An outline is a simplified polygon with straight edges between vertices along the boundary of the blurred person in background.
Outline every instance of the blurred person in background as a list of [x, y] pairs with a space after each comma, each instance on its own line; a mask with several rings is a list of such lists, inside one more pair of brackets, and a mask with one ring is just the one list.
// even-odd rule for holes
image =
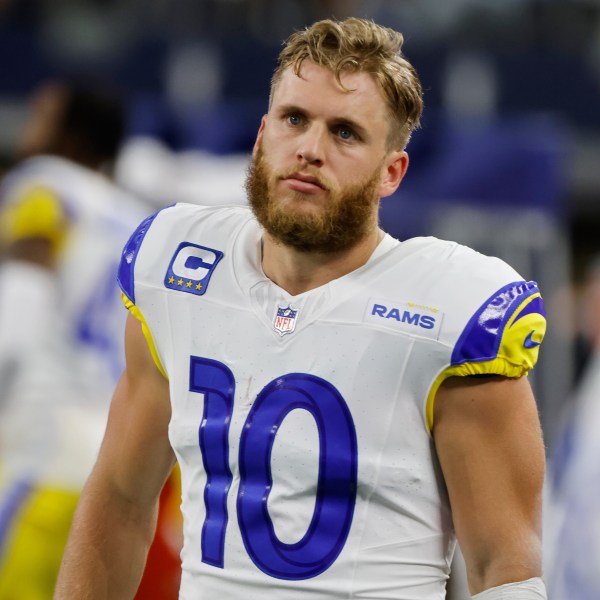
[[138, 136], [129, 138], [123, 145], [116, 164], [115, 177], [118, 184], [157, 209], [165, 206], [165, 197], [171, 202], [187, 202], [195, 204], [216, 206], [225, 205], [246, 204], [247, 200], [244, 191], [244, 182], [249, 160], [249, 154], [239, 154], [217, 155], [208, 151], [196, 150], [171, 150], [166, 144], [151, 136]]
[[128, 241], [118, 275], [130, 313], [125, 330], [127, 365], [114, 394], [103, 447], [79, 504], [57, 587], [57, 600], [133, 598], [144, 567], [160, 490], [176, 459], [181, 466], [184, 524], [182, 599], [249, 598], [357, 598], [442, 600], [457, 535], [464, 553], [471, 592], [477, 600], [540, 600], [547, 597], [541, 575], [540, 520], [544, 454], [536, 405], [526, 374], [535, 365], [546, 328], [541, 292], [505, 263], [454, 243], [427, 237], [398, 241], [378, 228], [379, 201], [395, 193], [408, 168], [407, 142], [421, 120], [422, 90], [415, 70], [402, 53], [403, 35], [364, 19], [319, 22], [288, 37], [273, 77], [268, 111], [258, 130], [246, 186], [250, 207], [205, 207], [178, 203], [147, 218]]
[[549, 472], [545, 518], [546, 568], [550, 598], [574, 600], [594, 600], [600, 597], [600, 439], [598, 433], [600, 429], [600, 257], [596, 257], [588, 268], [582, 289], [579, 316], [582, 322], [579, 328], [585, 353], [582, 371], [574, 392], [562, 415], [562, 425], [556, 446], [549, 459]]
[[[142, 217], [150, 211], [135, 198], [116, 187], [110, 179], [112, 166], [124, 134], [124, 109], [120, 98], [99, 86], [55, 81], [46, 83], [34, 94], [31, 112], [16, 149], [17, 164], [5, 177], [0, 188], [0, 600], [50, 600], [78, 496], [96, 457], [104, 429], [112, 389], [123, 367], [122, 330], [124, 318], [116, 277], [120, 249]], [[178, 583], [177, 538], [170, 562], [172, 589]], [[168, 589], [160, 598], [176, 597]]]

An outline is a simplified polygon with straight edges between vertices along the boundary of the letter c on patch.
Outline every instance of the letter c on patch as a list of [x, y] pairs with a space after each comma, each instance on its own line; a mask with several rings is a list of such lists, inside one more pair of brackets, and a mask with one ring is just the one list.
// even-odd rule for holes
[[196, 280], [202, 280], [210, 272], [218, 258], [213, 251], [195, 246], [187, 246], [180, 249], [173, 263], [172, 268], [173, 272], [178, 276], [185, 278]]

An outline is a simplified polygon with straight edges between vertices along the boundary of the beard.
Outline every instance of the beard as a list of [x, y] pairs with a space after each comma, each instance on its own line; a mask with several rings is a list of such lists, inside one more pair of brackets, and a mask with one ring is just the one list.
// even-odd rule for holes
[[[245, 186], [251, 208], [259, 223], [277, 242], [302, 252], [331, 254], [350, 248], [362, 240], [377, 225], [377, 210], [379, 199], [376, 190], [380, 181], [380, 165], [365, 182], [340, 189], [317, 174], [311, 172], [328, 192], [327, 202], [320, 211], [311, 211], [295, 210], [293, 204], [289, 203], [284, 204], [276, 198], [275, 186], [282, 179], [297, 171], [297, 167], [292, 169], [287, 173], [276, 173], [267, 164], [260, 146], [248, 169]], [[294, 201], [299, 203], [312, 201], [301, 192], [289, 191]]]

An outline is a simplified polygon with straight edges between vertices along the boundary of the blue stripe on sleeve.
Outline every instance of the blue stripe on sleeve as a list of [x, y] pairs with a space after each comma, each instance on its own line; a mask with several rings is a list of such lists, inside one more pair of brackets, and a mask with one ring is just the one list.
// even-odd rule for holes
[[[504, 329], [513, 314], [526, 298], [540, 293], [536, 282], [521, 281], [512, 283], [502, 288], [487, 300], [472, 317], [460, 337], [454, 349], [451, 360], [452, 366], [467, 362], [493, 360], [497, 355]], [[534, 300], [529, 310], [543, 311], [543, 304]]]
[[124, 294], [128, 297], [131, 302], [135, 304], [134, 268], [138, 253], [142, 243], [155, 218], [164, 208], [147, 217], [142, 223], [141, 223], [130, 237], [123, 250], [118, 270], [117, 279], [119, 285]]

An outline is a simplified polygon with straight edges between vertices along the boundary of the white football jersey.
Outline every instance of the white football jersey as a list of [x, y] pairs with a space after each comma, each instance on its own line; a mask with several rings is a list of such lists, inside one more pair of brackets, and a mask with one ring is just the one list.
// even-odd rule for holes
[[168, 432], [182, 472], [184, 528], [183, 573], [180, 596], [184, 600], [334, 598], [442, 600], [454, 546], [452, 517], [431, 434], [434, 394], [445, 377], [456, 374], [495, 373], [518, 377], [534, 365], [544, 330], [543, 306], [536, 284], [523, 281], [509, 265], [453, 243], [425, 237], [399, 242], [387, 235], [365, 266], [318, 288], [293, 297], [266, 278], [261, 268], [259, 227], [247, 207], [209, 208], [179, 204], [148, 218], [131, 238], [124, 251], [118, 277], [129, 308], [143, 323], [157, 364], [169, 380], [173, 413]]
[[[123, 336], [124, 318], [120, 293], [116, 280], [120, 251], [131, 233], [147, 213], [133, 198], [117, 189], [109, 180], [90, 170], [60, 158], [45, 156], [26, 160], [6, 176], [0, 189], [0, 223], [3, 235], [9, 242], [41, 232], [48, 236], [64, 234], [57, 256], [55, 277], [52, 284], [55, 296], [44, 298], [50, 317], [35, 331], [33, 339], [20, 341], [26, 348], [25, 355], [19, 359], [3, 409], [0, 435], [3, 459], [11, 477], [40, 479], [50, 484], [80, 489], [93, 465], [102, 436], [112, 392], [124, 365]], [[11, 283], [12, 277], [33, 277], [36, 267], [15, 261], [0, 268], [0, 282]], [[41, 289], [37, 285], [29, 294], [39, 294]], [[13, 315], [16, 308], [7, 307]]]

